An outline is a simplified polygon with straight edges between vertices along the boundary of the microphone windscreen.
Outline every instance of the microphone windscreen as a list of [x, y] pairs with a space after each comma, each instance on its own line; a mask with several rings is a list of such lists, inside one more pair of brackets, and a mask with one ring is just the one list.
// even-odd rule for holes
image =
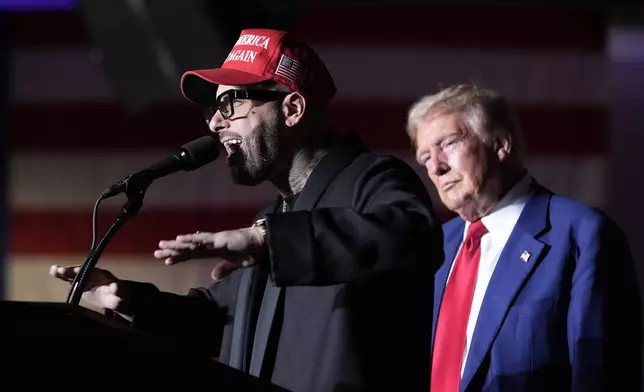
[[196, 169], [209, 163], [217, 159], [219, 152], [219, 141], [211, 136], [207, 135], [189, 142], [183, 145], [182, 148], [187, 154], [188, 162], [185, 162], [188, 170]]

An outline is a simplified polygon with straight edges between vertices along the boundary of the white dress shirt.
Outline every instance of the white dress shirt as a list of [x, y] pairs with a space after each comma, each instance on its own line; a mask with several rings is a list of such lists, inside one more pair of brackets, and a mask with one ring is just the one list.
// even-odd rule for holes
[[[481, 252], [479, 268], [467, 328], [467, 335], [461, 370], [461, 376], [463, 375], [471, 342], [479, 312], [489, 283], [502, 251], [532, 192], [531, 183], [533, 178], [527, 174], [493, 207], [490, 213], [481, 219], [488, 231], [481, 239]], [[462, 240], [459, 249], [466, 237], [470, 223], [466, 221]], [[454, 266], [452, 262], [450, 274]]]

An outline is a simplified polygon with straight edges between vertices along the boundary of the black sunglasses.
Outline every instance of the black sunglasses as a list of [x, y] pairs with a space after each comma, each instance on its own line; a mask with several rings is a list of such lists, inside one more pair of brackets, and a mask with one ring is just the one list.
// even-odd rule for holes
[[223, 92], [218, 96], [213, 104], [204, 105], [203, 109], [208, 125], [216, 112], [219, 111], [224, 119], [230, 119], [234, 114], [234, 102], [241, 100], [248, 100], [269, 101], [281, 99], [288, 95], [288, 92], [270, 90], [248, 89], [233, 89]]

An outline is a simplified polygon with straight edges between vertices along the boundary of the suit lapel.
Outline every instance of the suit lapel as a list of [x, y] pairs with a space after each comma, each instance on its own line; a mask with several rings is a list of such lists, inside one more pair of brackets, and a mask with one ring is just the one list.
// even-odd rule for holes
[[329, 151], [325, 157], [320, 161], [311, 174], [295, 204], [293, 211], [305, 211], [314, 209], [317, 203], [333, 179], [361, 153], [366, 151], [365, 147], [359, 143], [354, 135], [350, 135], [345, 138], [341, 144]]
[[458, 217], [459, 221], [458, 225], [449, 233], [445, 234], [444, 255], [445, 259], [444, 262], [435, 275], [434, 290], [434, 299], [433, 318], [432, 329], [431, 352], [433, 356], [433, 347], [438, 315], [450, 270], [456, 256], [457, 251], [463, 239], [465, 222]]
[[245, 357], [247, 338], [249, 320], [251, 306], [250, 305], [250, 295], [252, 283], [255, 273], [256, 268], [241, 270], [241, 275], [237, 297], [232, 336], [230, 360], [229, 363], [230, 366], [239, 370], [245, 370]]
[[272, 326], [274, 321], [280, 297], [284, 295], [282, 288], [274, 286], [269, 280], [265, 287], [264, 293], [255, 331], [255, 336], [252, 349], [251, 359], [249, 373], [260, 378], [262, 368], [264, 364], [264, 360], [269, 339], [271, 335]]
[[[245, 356], [248, 352], [250, 319], [254, 301], [262, 299], [254, 297], [252, 288], [255, 284], [257, 279], [262, 277], [258, 274], [259, 268], [255, 267], [242, 269], [238, 291], [234, 318], [231, 347], [231, 351], [229, 365], [239, 370], [248, 371], [249, 359]], [[258, 216], [261, 217], [268, 213], [277, 211], [281, 202], [277, 200], [272, 205], [261, 212]]]
[[465, 390], [480, 367], [504, 321], [506, 315], [525, 281], [536, 266], [541, 260], [545, 245], [536, 238], [548, 227], [548, 206], [551, 194], [537, 185], [537, 190], [526, 205], [501, 254], [489, 284], [479, 314], [485, 316], [478, 319], [474, 332], [461, 384], [461, 391]]
[[[319, 162], [311, 174], [293, 207], [292, 211], [306, 211], [313, 210], [331, 182], [340, 172], [354, 160], [359, 153], [365, 151], [364, 146], [358, 142], [354, 135], [348, 135], [343, 142], [329, 151], [325, 157]], [[251, 359], [250, 374], [260, 376], [261, 371], [264, 366], [267, 347], [279, 302], [285, 296], [284, 288], [274, 286], [270, 280], [266, 285], [260, 313], [258, 319]]]

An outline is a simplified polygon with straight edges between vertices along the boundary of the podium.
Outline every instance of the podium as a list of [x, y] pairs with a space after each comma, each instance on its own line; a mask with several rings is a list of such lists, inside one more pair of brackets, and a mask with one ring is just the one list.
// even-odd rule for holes
[[201, 357], [169, 342], [160, 340], [87, 308], [65, 303], [0, 301], [0, 335], [3, 340], [0, 350], [0, 390], [38, 390], [43, 389], [61, 391], [159, 391], [197, 391], [283, 392], [288, 391], [208, 358]]

